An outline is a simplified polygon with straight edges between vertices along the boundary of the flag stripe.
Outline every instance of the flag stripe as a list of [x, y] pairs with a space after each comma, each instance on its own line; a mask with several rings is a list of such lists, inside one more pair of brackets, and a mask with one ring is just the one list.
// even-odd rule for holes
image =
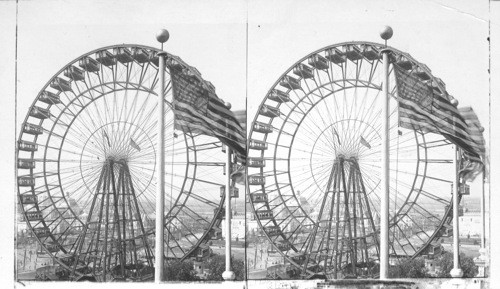
[[198, 119], [202, 121], [201, 124], [204, 124], [212, 128], [212, 130], [216, 129], [223, 134], [227, 133], [230, 137], [234, 137], [234, 140], [239, 141], [245, 142], [243, 137], [239, 132], [235, 134], [231, 134], [230, 132], [237, 130], [233, 125], [226, 124], [223, 119], [213, 120], [217, 116], [211, 112], [209, 116], [205, 116], [193, 110], [190, 110], [188, 106], [182, 103], [177, 103], [177, 111], [183, 114], [179, 115], [179, 119], [184, 119], [188, 118], [194, 121]]
[[483, 157], [485, 153], [485, 142], [483, 134], [480, 130], [482, 127], [479, 120], [477, 116], [471, 107], [463, 107], [458, 109], [462, 115], [468, 125], [468, 131], [470, 136], [477, 146], [479, 151]]
[[[445, 134], [449, 136], [456, 136], [452, 139], [456, 139], [455, 137], [461, 138], [462, 148], [472, 154], [477, 154], [475, 149], [476, 145], [470, 138], [467, 132], [458, 125], [453, 127], [453, 123], [447, 122], [435, 115], [428, 113], [419, 107], [419, 105], [400, 98], [399, 108], [400, 106], [400, 124], [403, 124], [403, 127], [410, 128], [404, 124], [407, 124], [417, 130], [420, 126], [424, 126], [431, 132]], [[409, 120], [409, 123], [405, 122]]]
[[233, 143], [238, 144], [241, 146], [239, 141], [232, 138], [232, 136], [230, 135], [225, 134], [225, 131], [221, 131], [217, 129], [208, 130], [206, 129], [204, 124], [196, 123], [184, 119], [182, 120], [178, 120], [179, 125], [186, 127], [189, 131], [192, 127], [199, 131], [199, 133], [215, 136], [222, 138]]
[[407, 99], [401, 98], [400, 100], [400, 104], [403, 109], [410, 109], [417, 110], [419, 114], [432, 118], [432, 120], [438, 123], [443, 125], [443, 128], [449, 129], [452, 131], [457, 130], [466, 135], [466, 129], [467, 125], [461, 116], [457, 113], [450, 111], [444, 111], [441, 105], [434, 105], [437, 101], [433, 103], [433, 108], [437, 108], [430, 111], [423, 109], [416, 103]]
[[214, 136], [234, 150], [239, 158], [243, 163], [246, 158], [246, 139], [244, 131], [232, 112], [225, 106], [223, 101], [217, 97], [214, 91], [201, 77], [197, 71], [194, 76], [181, 69], [177, 69], [171, 66], [170, 71], [172, 83], [174, 99], [173, 104], [175, 119], [175, 127], [186, 132], [202, 134]]
[[478, 148], [481, 159], [473, 158], [465, 154], [465, 160], [466, 160], [461, 173], [464, 179], [468, 181], [472, 181], [476, 178], [479, 173], [483, 171], [484, 165], [482, 165], [486, 163], [485, 156], [485, 141], [482, 132], [480, 131], [481, 125], [477, 116], [471, 107], [463, 107], [458, 109], [461, 114], [468, 125], [468, 130], [471, 137], [474, 142]]
[[241, 147], [240, 143], [230, 138], [229, 138], [222, 134], [212, 130], [207, 130], [205, 125], [198, 123], [200, 122], [196, 123], [190, 121], [182, 120], [177, 120], [178, 124], [183, 127], [188, 131], [207, 135], [216, 136], [220, 139], [221, 137], [224, 143], [235, 149], [238, 154], [241, 155], [245, 155], [245, 148]]
[[400, 105], [400, 122], [405, 119], [409, 119], [413, 126], [417, 127], [426, 124], [430, 123], [430, 126], [426, 126], [430, 131], [435, 132], [444, 133], [448, 135], [454, 135], [457, 137], [462, 138], [465, 145], [464, 149], [474, 154], [475, 154], [478, 148], [474, 141], [471, 140], [466, 131], [457, 127], [457, 129], [453, 130], [449, 127], [454, 124], [440, 122], [440, 119], [434, 115], [425, 113], [418, 109], [418, 105], [412, 104], [410, 106], [406, 106], [403, 102]]

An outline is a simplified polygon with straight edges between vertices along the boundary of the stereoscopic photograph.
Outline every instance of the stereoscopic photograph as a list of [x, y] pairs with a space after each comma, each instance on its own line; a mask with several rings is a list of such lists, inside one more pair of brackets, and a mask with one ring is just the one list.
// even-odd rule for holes
[[3, 110], [4, 134], [1, 138], [5, 161], [2, 167], [5, 197], [2, 241], [3, 277], [10, 288], [108, 287], [236, 288], [494, 288], [496, 176], [495, 128], [498, 88], [498, 50], [495, 35], [500, 35], [500, 1], [249, 1], [85, 1], [0, 1]]

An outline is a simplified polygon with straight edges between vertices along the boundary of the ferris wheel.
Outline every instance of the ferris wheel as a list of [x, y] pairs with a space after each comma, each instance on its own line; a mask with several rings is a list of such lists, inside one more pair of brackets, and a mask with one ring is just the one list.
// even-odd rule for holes
[[[248, 178], [250, 203], [262, 231], [277, 252], [304, 277], [322, 274], [330, 278], [343, 278], [348, 276], [373, 277], [378, 274], [380, 219], [381, 107], [383, 67], [379, 52], [386, 46], [374, 43], [350, 42], [325, 47], [304, 57], [283, 73], [268, 92], [257, 111], [249, 133]], [[407, 54], [391, 48], [390, 89], [390, 241], [389, 250], [391, 259], [436, 254], [440, 249], [439, 238], [451, 235], [451, 186], [454, 174], [452, 143], [440, 135], [413, 131], [398, 126], [398, 108], [396, 84], [393, 67], [398, 65], [416, 75], [436, 92], [448, 96], [443, 82], [432, 75], [430, 70]]]
[[[19, 134], [17, 156], [18, 194], [21, 212], [43, 250], [75, 277], [90, 274], [103, 281], [115, 278], [144, 278], [151, 277], [154, 258], [155, 178], [157, 138], [157, 120], [158, 62], [157, 49], [136, 45], [120, 45], [102, 48], [85, 54], [69, 63], [53, 76], [40, 91], [26, 115]], [[223, 215], [221, 188], [224, 183], [223, 166], [225, 161], [221, 143], [215, 137], [174, 130], [171, 104], [172, 96], [172, 85], [167, 68], [166, 72], [165, 147], [165, 258], [182, 259], [196, 256], [198, 247], [211, 239], [220, 238], [220, 225]], [[167, 63], [182, 68], [189, 76], [198, 77], [200, 72], [169, 53]]]

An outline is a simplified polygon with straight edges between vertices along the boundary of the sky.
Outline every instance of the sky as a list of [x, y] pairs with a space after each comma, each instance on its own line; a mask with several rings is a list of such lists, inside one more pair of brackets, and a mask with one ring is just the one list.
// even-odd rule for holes
[[[215, 85], [218, 96], [233, 104], [233, 109], [244, 109], [248, 104], [248, 120], [251, 121], [264, 96], [282, 74], [299, 59], [312, 52], [328, 45], [354, 40], [359, 41], [381, 42], [379, 31], [383, 25], [390, 25], [395, 32], [388, 45], [409, 53], [417, 60], [425, 64], [446, 83], [447, 91], [460, 101], [460, 106], [471, 105], [475, 110], [489, 137], [489, 46], [488, 41], [489, 29], [499, 30], [499, 11], [500, 2], [492, 2], [490, 7], [488, 1], [455, 0], [373, 1], [250, 1], [174, 1], [95, 1], [58, 1], [46, 0], [42, 1], [18, 1], [16, 30], [16, 1], [0, 1], [0, 59], [4, 60], [0, 68], [0, 82], [2, 89], [2, 112], [0, 119], [5, 126], [0, 140], [2, 151], [6, 151], [0, 173], [10, 195], [14, 193], [14, 142], [17, 138], [14, 127], [22, 121], [35, 97], [48, 80], [69, 62], [87, 52], [103, 46], [124, 43], [160, 47], [154, 36], [161, 27], [170, 31], [170, 38], [164, 47], [167, 52], [180, 56], [186, 63], [197, 68], [204, 78]], [[0, 240], [11, 242], [7, 235]], [[492, 159], [499, 157], [492, 151]], [[17, 88], [15, 81], [17, 62]], [[14, 204], [14, 198], [7, 204]]]

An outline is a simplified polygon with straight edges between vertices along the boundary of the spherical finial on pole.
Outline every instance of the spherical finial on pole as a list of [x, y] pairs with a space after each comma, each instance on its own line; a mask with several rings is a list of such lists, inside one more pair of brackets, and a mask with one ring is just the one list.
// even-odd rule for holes
[[232, 106], [230, 102], [226, 102], [225, 105], [228, 109], [231, 109]]
[[456, 107], [457, 107], [459, 103], [458, 100], [454, 99], [452, 99], [451, 102], [452, 105]]
[[393, 29], [389, 26], [384, 26], [380, 33], [381, 38], [387, 41], [389, 39], [393, 36]]
[[163, 44], [164, 43], [169, 39], [169, 32], [165, 29], [160, 29], [156, 35], [156, 37], [157, 41]]
[[479, 130], [482, 134], [483, 133], [485, 129], [484, 127], [480, 127]]

